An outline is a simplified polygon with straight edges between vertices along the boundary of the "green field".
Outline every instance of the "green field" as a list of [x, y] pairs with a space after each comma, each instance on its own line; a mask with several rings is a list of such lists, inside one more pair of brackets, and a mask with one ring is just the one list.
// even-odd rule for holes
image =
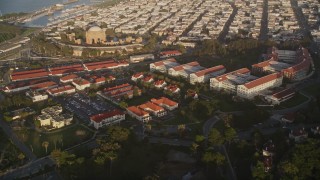
[[[92, 137], [93, 133], [88, 130], [88, 129], [83, 127], [80, 125], [74, 125], [76, 126], [69, 127], [65, 127], [65, 128], [49, 134], [45, 134], [37, 132], [33, 130], [31, 130], [17, 131], [17, 134], [20, 139], [32, 150], [36, 156], [41, 157], [50, 154], [50, 152], [56, 148], [59, 149], [65, 149], [71, 147], [89, 139]], [[46, 152], [44, 145], [43, 147], [43, 142], [47, 142], [49, 143], [47, 153]]]

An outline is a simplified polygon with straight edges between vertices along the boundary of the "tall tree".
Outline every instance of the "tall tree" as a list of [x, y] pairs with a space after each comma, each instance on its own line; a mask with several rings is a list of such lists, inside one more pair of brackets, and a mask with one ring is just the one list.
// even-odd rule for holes
[[264, 169], [264, 165], [263, 162], [259, 161], [258, 161], [256, 166], [252, 169], [252, 176], [253, 178], [258, 180], [262, 180], [266, 179], [267, 175]]
[[42, 145], [45, 149], [47, 155], [48, 145], [49, 147], [49, 142], [48, 141], [44, 141], [42, 144]]
[[219, 131], [215, 128], [213, 128], [210, 132], [208, 136], [208, 141], [210, 144], [211, 145], [222, 145], [224, 143], [224, 139], [220, 132], [221, 131]]
[[125, 128], [118, 126], [110, 126], [107, 130], [107, 134], [111, 141], [120, 142], [126, 141], [128, 139], [130, 132], [127, 128]]
[[229, 145], [231, 142], [232, 141], [236, 138], [237, 134], [235, 130], [233, 129], [235, 128], [230, 127], [226, 128], [226, 129], [224, 133], [225, 139], [228, 143]]

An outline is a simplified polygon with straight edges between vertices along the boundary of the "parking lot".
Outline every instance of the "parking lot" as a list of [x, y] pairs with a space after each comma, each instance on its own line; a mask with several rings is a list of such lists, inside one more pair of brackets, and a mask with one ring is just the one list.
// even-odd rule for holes
[[82, 120], [86, 122], [90, 121], [90, 116], [94, 115], [108, 111], [114, 110], [116, 108], [112, 105], [107, 103], [103, 100], [96, 97], [92, 98], [91, 98], [84, 94], [80, 93], [76, 93], [75, 95], [69, 96], [65, 98], [63, 104], [65, 108], [71, 112], [76, 116]]

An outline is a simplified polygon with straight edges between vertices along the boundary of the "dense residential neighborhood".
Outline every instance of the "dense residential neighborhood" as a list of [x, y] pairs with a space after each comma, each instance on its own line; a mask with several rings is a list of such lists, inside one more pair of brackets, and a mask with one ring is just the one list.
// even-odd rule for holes
[[141, 179], [145, 180], [172, 179], [229, 179], [319, 179], [320, 141], [320, 47], [320, 19], [319, 0], [188, 0], [121, 0], [113, 1], [69, 0], [43, 5], [35, 0], [29, 0], [36, 3], [32, 10], [6, 11], [16, 6], [11, 0], [8, 4], [0, 4], [0, 179]]

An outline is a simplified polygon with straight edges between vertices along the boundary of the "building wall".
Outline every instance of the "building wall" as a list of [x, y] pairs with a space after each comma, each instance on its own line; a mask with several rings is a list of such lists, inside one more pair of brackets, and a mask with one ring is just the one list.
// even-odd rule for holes
[[105, 43], [106, 39], [106, 36], [104, 31], [91, 31], [93, 32], [87, 31], [86, 34], [86, 43], [88, 44], [92, 44]]
[[99, 123], [95, 122], [96, 121], [91, 121], [96, 129], [98, 129], [104, 126], [110, 125], [112, 124], [119, 123], [121, 121], [125, 120], [125, 114], [121, 115], [117, 115], [109, 118], [107, 118], [103, 120]]
[[283, 76], [281, 76], [281, 77], [271, 81], [265, 83], [255, 87], [249, 89], [247, 88], [243, 85], [239, 85], [237, 88], [237, 95], [244, 98], [248, 99], [252, 99], [260, 93], [265, 90], [271, 88], [281, 86], [283, 78]]

